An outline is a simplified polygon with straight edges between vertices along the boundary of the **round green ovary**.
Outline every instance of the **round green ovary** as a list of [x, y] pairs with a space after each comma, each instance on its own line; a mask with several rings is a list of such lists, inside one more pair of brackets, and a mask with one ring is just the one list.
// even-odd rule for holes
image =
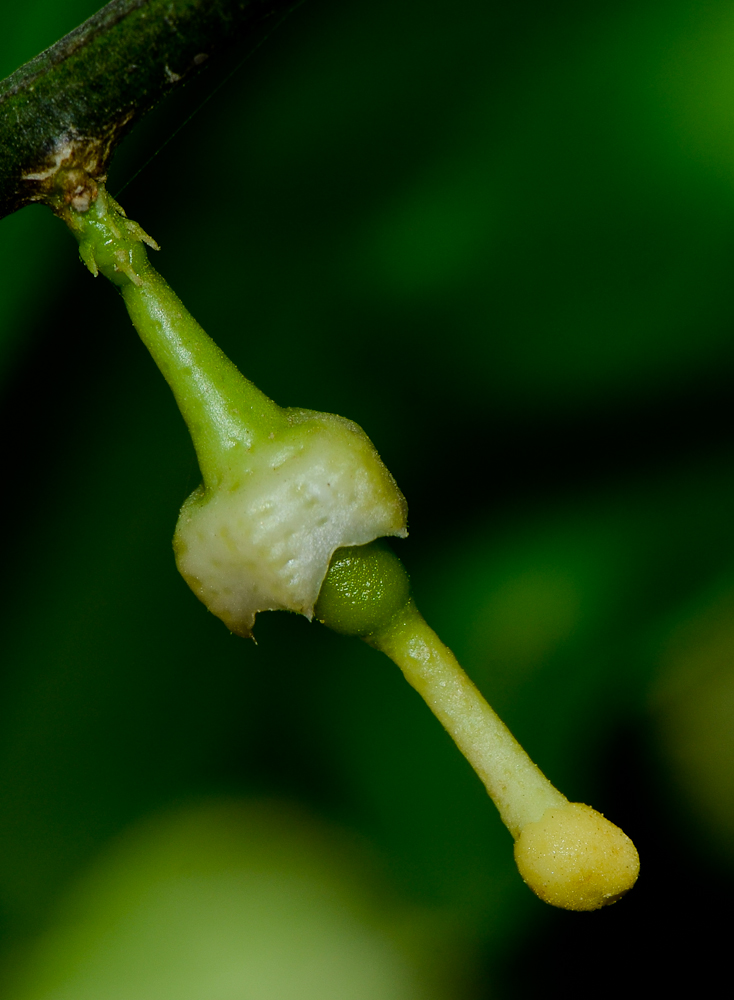
[[410, 596], [409, 578], [402, 564], [385, 543], [374, 542], [367, 545], [339, 549], [333, 557], [315, 608], [315, 617], [334, 631], [351, 636], [366, 636], [386, 628], [390, 622], [406, 605]]

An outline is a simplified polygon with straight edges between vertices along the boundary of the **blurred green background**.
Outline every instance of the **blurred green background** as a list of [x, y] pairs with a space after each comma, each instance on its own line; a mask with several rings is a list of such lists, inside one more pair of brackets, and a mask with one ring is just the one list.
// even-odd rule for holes
[[[723, 0], [602, 0], [598, 3], [307, 0], [256, 53], [236, 52], [146, 119], [119, 150], [108, 187], [164, 248], [154, 262], [233, 361], [277, 402], [345, 414], [366, 428], [410, 502], [411, 537], [397, 545], [424, 613], [548, 776], [572, 799], [593, 803], [634, 837], [643, 861], [639, 885], [620, 905], [588, 916], [554, 911], [531, 896], [514, 871], [510, 840], [475, 776], [396, 668], [373, 650], [288, 614], [261, 614], [254, 645], [234, 637], [196, 601], [176, 573], [169, 544], [180, 503], [198, 483], [195, 457], [168, 390], [133, 332], [113, 287], [89, 278], [64, 227], [40, 206], [0, 221], [0, 337], [5, 466], [0, 697], [0, 937], [4, 990], [14, 1000], [434, 1000], [566, 995], [570, 976], [594, 979], [596, 996], [615, 996], [629, 975], [661, 992], [690, 972], [717, 980], [727, 956], [719, 910], [734, 882], [734, 435], [731, 406], [734, 355], [734, 8]], [[0, 77], [94, 13], [97, 0], [29, 0], [1, 11]]]

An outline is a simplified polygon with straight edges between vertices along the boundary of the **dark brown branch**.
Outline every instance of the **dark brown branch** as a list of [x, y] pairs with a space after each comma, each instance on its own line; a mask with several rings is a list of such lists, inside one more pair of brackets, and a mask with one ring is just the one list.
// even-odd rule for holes
[[254, 47], [300, 0], [113, 0], [97, 14], [0, 83], [0, 218], [31, 202], [54, 200], [62, 187], [68, 199], [94, 196], [97, 181], [104, 178], [113, 150], [133, 124], [173, 88], [192, 76], [208, 59], [235, 43]]

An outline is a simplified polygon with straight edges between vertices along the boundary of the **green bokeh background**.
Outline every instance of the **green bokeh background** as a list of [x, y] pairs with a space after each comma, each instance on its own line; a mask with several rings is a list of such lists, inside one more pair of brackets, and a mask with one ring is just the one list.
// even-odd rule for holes
[[[94, 968], [96, 1000], [124, 997], [187, 1000], [351, 1000], [368, 967], [380, 976], [353, 1000], [565, 995], [570, 977], [605, 975], [595, 992], [615, 996], [630, 970], [660, 992], [703, 964], [714, 981], [727, 958], [717, 907], [730, 897], [734, 875], [734, 435], [731, 413], [734, 337], [734, 10], [725, 0], [542, 2], [307, 0], [256, 53], [237, 52], [148, 117], [119, 150], [108, 187], [163, 248], [155, 263], [234, 362], [277, 402], [344, 414], [366, 428], [409, 500], [411, 537], [397, 545], [424, 613], [547, 774], [572, 799], [593, 803], [635, 838], [643, 860], [640, 884], [620, 905], [593, 915], [562, 914], [536, 901], [515, 874], [509, 839], [474, 775], [395, 667], [373, 650], [290, 615], [262, 614], [253, 645], [229, 635], [177, 578], [169, 543], [181, 501], [198, 483], [195, 457], [173, 403], [109, 284], [89, 278], [63, 225], [38, 206], [0, 222], [0, 338], [5, 467], [0, 697], [0, 930], [9, 997], [87, 1000], [79, 977]], [[197, 927], [228, 925], [222, 906], [242, 920], [231, 956], [256, 932], [274, 948], [270, 970], [297, 953], [308, 927], [317, 964], [312, 993], [296, 961], [293, 981], [270, 981], [247, 956], [216, 989], [210, 976], [227, 964], [215, 947], [200, 956], [201, 981], [182, 974]], [[96, 0], [32, 0], [0, 12], [2, 77], [95, 11]], [[146, 887], [175, 885], [182, 870], [200, 888], [149, 902]]]

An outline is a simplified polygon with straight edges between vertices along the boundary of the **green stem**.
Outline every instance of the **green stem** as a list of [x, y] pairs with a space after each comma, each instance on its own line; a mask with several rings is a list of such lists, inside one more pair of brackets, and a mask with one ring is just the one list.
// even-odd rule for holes
[[148, 264], [139, 284], [128, 281], [122, 288], [122, 294], [134, 325], [171, 388], [193, 439], [206, 488], [216, 488], [234, 464], [239, 465], [241, 450], [250, 451], [257, 439], [263, 439], [286, 427], [287, 421], [283, 410], [243, 376], [189, 313], [162, 277]]
[[137, 224], [130, 221], [107, 192], [100, 188], [94, 201], [84, 213], [67, 207], [58, 210], [78, 238], [82, 258], [93, 273], [101, 272], [119, 287], [135, 327], [172, 390], [192, 437], [205, 486], [212, 490], [228, 478], [231, 469], [241, 466], [243, 453], [249, 452], [257, 440], [265, 440], [287, 427], [289, 422], [284, 411], [244, 377], [190, 314], [178, 297], [148, 261], [143, 242], [157, 246]]

